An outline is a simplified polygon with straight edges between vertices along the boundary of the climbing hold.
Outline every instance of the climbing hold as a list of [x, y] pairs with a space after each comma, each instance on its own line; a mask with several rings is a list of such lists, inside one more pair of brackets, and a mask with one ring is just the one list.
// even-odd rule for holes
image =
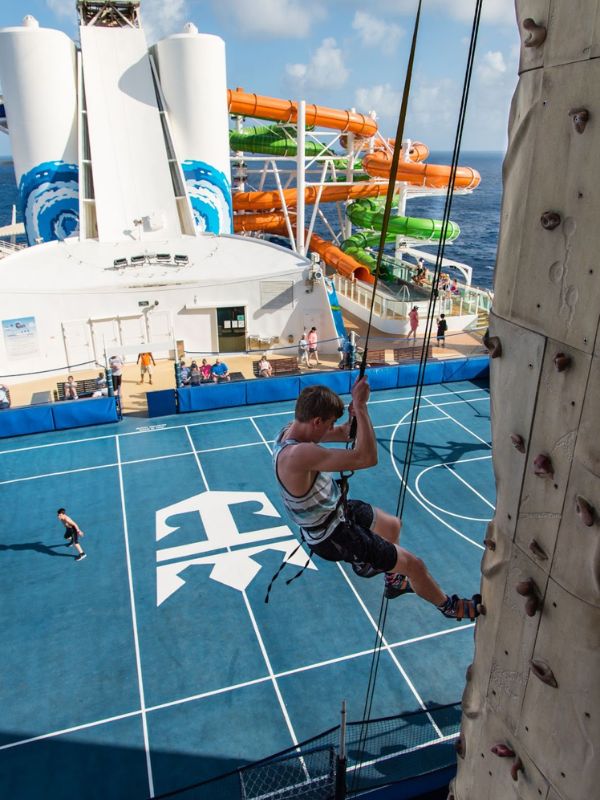
[[513, 433], [509, 436], [514, 447], [517, 451], [521, 453], [525, 453], [525, 445], [523, 437], [518, 434]]
[[464, 759], [466, 754], [466, 743], [464, 735], [461, 730], [459, 737], [456, 741], [454, 746], [456, 752], [458, 756]]
[[572, 361], [571, 357], [561, 352], [556, 354], [554, 358], [554, 363], [556, 368], [558, 372], [562, 372], [568, 369], [571, 365]]
[[582, 522], [586, 527], [590, 527], [594, 524], [595, 510], [593, 506], [584, 498], [578, 495], [576, 498], [576, 512]]
[[524, 767], [521, 758], [517, 757], [511, 766], [511, 777], [514, 781], [518, 781], [518, 773], [524, 771]]
[[529, 549], [535, 556], [541, 560], [547, 560], [548, 556], [544, 550], [535, 539], [532, 539], [529, 545]]
[[572, 119], [575, 130], [579, 134], [583, 133], [590, 117], [588, 109], [584, 108], [579, 108], [569, 110], [569, 115]]
[[547, 31], [544, 26], [536, 24], [532, 18], [526, 18], [522, 23], [522, 27], [527, 32], [523, 40], [524, 47], [538, 47], [542, 45], [546, 39]]
[[487, 538], [485, 539], [484, 540], [484, 544], [489, 550], [494, 551], [496, 550], [496, 543], [493, 539]]
[[498, 743], [491, 747], [491, 752], [495, 755], [502, 758], [509, 757], [515, 757], [515, 752], [507, 745], [502, 743]]
[[542, 214], [540, 219], [542, 226], [547, 230], [553, 230], [561, 224], [561, 217], [559, 213], [552, 211], [547, 211]]
[[534, 675], [540, 680], [553, 688], [558, 688], [558, 684], [554, 675], [550, 667], [546, 662], [539, 660], [532, 660], [530, 662], [531, 669]]
[[536, 587], [534, 580], [531, 578], [529, 578], [524, 581], [519, 582], [516, 586], [516, 592], [522, 596], [529, 596], [535, 591]]
[[525, 605], [526, 616], [532, 617], [536, 614], [539, 608], [540, 604], [540, 599], [537, 595], [533, 595], [528, 597]]
[[519, 582], [516, 586], [517, 593], [522, 596], [527, 597], [527, 601], [525, 607], [526, 614], [531, 617], [535, 615], [541, 604], [541, 596], [537, 586], [532, 578], [529, 578], [524, 581]]
[[539, 477], [545, 477], [553, 478], [554, 472], [551, 459], [546, 454], [539, 454], [534, 461], [534, 474]]
[[502, 355], [502, 351], [501, 343], [499, 338], [494, 336], [492, 338], [489, 334], [489, 329], [488, 329], [482, 339], [484, 345], [490, 354], [491, 358], [496, 358]]

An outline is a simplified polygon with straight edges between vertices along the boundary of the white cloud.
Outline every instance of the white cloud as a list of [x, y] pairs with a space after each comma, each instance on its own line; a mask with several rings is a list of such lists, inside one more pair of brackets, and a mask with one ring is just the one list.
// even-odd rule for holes
[[482, 61], [476, 66], [476, 75], [481, 82], [488, 84], [494, 83], [502, 80], [505, 76], [507, 72], [507, 64], [501, 51], [489, 51], [484, 54]]
[[374, 110], [377, 114], [378, 119], [385, 120], [397, 119], [401, 102], [402, 95], [400, 91], [394, 89], [389, 83], [385, 83], [357, 89], [355, 95], [355, 102], [357, 110], [364, 113]]
[[367, 47], [381, 47], [382, 51], [389, 54], [394, 51], [399, 40], [404, 34], [404, 30], [398, 25], [394, 23], [389, 23], [382, 19], [371, 15], [362, 11], [357, 11], [352, 22], [352, 28], [357, 31], [362, 44]]
[[287, 64], [285, 69], [288, 81], [294, 85], [296, 89], [303, 91], [309, 89], [340, 89], [346, 82], [349, 72], [344, 63], [343, 55], [334, 38], [330, 37], [323, 40], [321, 44], [313, 54], [308, 64]]
[[[513, 0], [484, 0], [482, 10], [481, 20], [482, 24], [498, 24], [516, 26], [516, 18], [514, 4]], [[472, 22], [475, 8], [475, 0], [454, 0], [454, 2], [448, 2], [448, 0], [430, 0], [430, 6], [437, 6], [445, 13], [461, 21]]]
[[238, 33], [248, 36], [254, 36], [290, 38], [304, 38], [308, 36], [314, 21], [322, 18], [325, 14], [324, 10], [315, 2], [298, 2], [298, 0], [251, 0], [219, 0], [213, 4], [220, 14], [234, 23]]
[[430, 80], [419, 78], [415, 81], [410, 97], [406, 132], [408, 136], [427, 142], [428, 133], [434, 133], [438, 139], [445, 138], [447, 146], [451, 146], [459, 110], [460, 96], [458, 84], [449, 78]]
[[141, 18], [144, 31], [149, 44], [169, 35], [182, 32], [184, 23], [188, 21], [189, 15], [185, 0], [170, 0], [166, 2], [162, 0], [145, 0], [141, 5]]

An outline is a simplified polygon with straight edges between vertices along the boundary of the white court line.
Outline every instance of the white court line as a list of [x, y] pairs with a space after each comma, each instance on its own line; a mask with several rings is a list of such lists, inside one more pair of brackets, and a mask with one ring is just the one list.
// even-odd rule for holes
[[[294, 746], [298, 746], [298, 740], [286, 707], [278, 684], [261, 634], [248, 598], [246, 590], [242, 590], [242, 595], [266, 666], [271, 682], [279, 703], [281, 711], [285, 721]], [[206, 492], [209, 491], [209, 486], [203, 469], [195, 449], [194, 450], [194, 456], [202, 477]], [[194, 448], [194, 444], [188, 427], [186, 425], [186, 433], [190, 442], [191, 447]], [[231, 553], [231, 547], [226, 547], [227, 551]]]
[[1, 481], [0, 485], [4, 485], [33, 480], [40, 478], [52, 477], [57, 476], [73, 474], [83, 472], [117, 467], [116, 461], [115, 463], [85, 467], [59, 471], [55, 472], [35, 475]]
[[[488, 500], [460, 475], [454, 470], [451, 470], [449, 464], [445, 463], [442, 466], [456, 478], [466, 486], [478, 497], [487, 505], [495, 512], [495, 506]], [[479, 521], [490, 521], [483, 519]], [[488, 460], [491, 459], [491, 454], [488, 458]], [[464, 461], [470, 460], [469, 458]], [[458, 463], [462, 463], [460, 460]]]
[[491, 460], [491, 455], [487, 456], [441, 463], [430, 466], [421, 470], [415, 480], [415, 489], [424, 502], [432, 508], [440, 512], [458, 519], [477, 522], [489, 522], [491, 518], [477, 518], [463, 514], [453, 512], [444, 507], [439, 506], [432, 502], [420, 488], [421, 479], [429, 472], [435, 469], [445, 469], [455, 478], [461, 482], [474, 494], [479, 498], [493, 510], [495, 510], [493, 505], [470, 484], [455, 471], [451, 469], [449, 465], [465, 463], [472, 461], [487, 460]]
[[6, 750], [36, 742], [96, 727], [105, 724], [139, 716], [141, 715], [141, 711], [138, 710], [106, 718], [83, 724], [66, 728], [16, 741], [0, 746], [0, 751]]
[[382, 643], [384, 648], [400, 672], [417, 701], [422, 710], [424, 710], [438, 737], [443, 737], [443, 734], [428, 711], [423, 701], [402, 665], [391, 648], [385, 637], [357, 591], [347, 575], [340, 562], [336, 562], [337, 566], [359, 603]]
[[[141, 715], [141, 709], [67, 728], [13, 742], [0, 746], [0, 751], [9, 749], [87, 729]], [[231, 692], [251, 686], [271, 681], [271, 677], [267, 675], [262, 677], [197, 694], [153, 706], [146, 706], [146, 714], [156, 711], [226, 693]], [[313, 663], [305, 666], [275, 673], [275, 679], [292, 676], [299, 673], [366, 656], [373, 654], [373, 648], [352, 653], [336, 658]], [[474, 627], [474, 622], [463, 626], [443, 630], [389, 644], [393, 648], [398, 648], [422, 641], [447, 635], [457, 634]]]
[[[293, 408], [289, 410], [229, 418], [177, 424], [163, 427], [152, 430], [143, 430], [127, 431], [117, 434], [120, 437], [153, 434], [192, 427], [221, 424], [228, 422], [247, 421], [254, 418], [258, 419], [278, 416], [293, 415]], [[0, 456], [8, 454], [18, 453], [33, 450], [105, 440], [112, 440], [115, 434], [105, 434], [96, 436], [28, 446], [24, 447], [0, 450]], [[387, 404], [397, 402], [414, 402], [414, 397], [399, 397], [376, 400], [369, 400], [369, 405]], [[441, 406], [445, 405], [458, 404], [470, 402], [489, 401], [489, 396], [467, 400], [460, 400], [437, 404]], [[456, 396], [449, 392], [440, 392], [422, 396], [428, 398]], [[482, 392], [481, 389], [463, 390], [462, 394]]]
[[[262, 441], [249, 443], [237, 444], [213, 448], [191, 450], [178, 453], [154, 456], [138, 459], [124, 460], [120, 462], [122, 466], [157, 461], [164, 459], [177, 458], [185, 456], [190, 456], [196, 453], [200, 454], [232, 450], [249, 447], [262, 447], [265, 442], [269, 445], [258, 428], [253, 418], [249, 418], [261, 437]], [[77, 468], [61, 471], [46, 473], [0, 481], [0, 486], [13, 483], [71, 474], [119, 466], [116, 462], [108, 464]], [[429, 419], [419, 420], [417, 424], [425, 424], [443, 420], [448, 417], [438, 417]], [[378, 426], [374, 426], [375, 430], [397, 427], [397, 422]], [[402, 421], [401, 426], [410, 424]], [[270, 440], [271, 445], [275, 440]]]
[[478, 435], [473, 431], [446, 412], [441, 408], [441, 404], [437, 404], [432, 402], [428, 397], [423, 397], [428, 403], [431, 406], [440, 410], [445, 416], [456, 424], [472, 436], [477, 439], [491, 449], [491, 444]]
[[[394, 454], [394, 442], [396, 431], [400, 426], [402, 422], [399, 422], [393, 432], [390, 438], [390, 448], [389, 453], [392, 466], [398, 477], [401, 483], [405, 485], [408, 493], [432, 516], [454, 533], [479, 549], [484, 550], [486, 548], [464, 534], [444, 520], [432, 511], [429, 505], [425, 504], [404, 480], [398, 468]], [[406, 418], [410, 412], [407, 412], [404, 418]]]
[[154, 786], [149, 741], [141, 661], [138, 632], [137, 619], [129, 543], [128, 527], [124, 493], [123, 475], [120, 460], [120, 448], [118, 434], [115, 438], [117, 454], [119, 482], [125, 544], [127, 570], [129, 587], [132, 621], [135, 653], [142, 722], [143, 735], [150, 797], [154, 796]]

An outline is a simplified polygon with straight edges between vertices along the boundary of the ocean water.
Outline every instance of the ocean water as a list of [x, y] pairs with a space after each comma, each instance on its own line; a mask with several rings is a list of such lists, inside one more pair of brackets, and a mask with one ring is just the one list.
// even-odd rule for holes
[[[497, 245], [502, 188], [501, 168], [503, 155], [499, 153], [466, 152], [461, 155], [460, 164], [477, 169], [481, 175], [481, 184], [472, 194], [453, 197], [451, 217], [461, 228], [461, 234], [457, 240], [446, 247], [445, 256], [463, 262], [473, 267], [473, 284], [485, 288], [492, 288]], [[17, 198], [17, 193], [12, 162], [8, 160], [0, 160], [0, 226], [10, 223], [11, 209]], [[411, 216], [442, 219], [445, 196], [413, 199], [408, 203], [407, 214]], [[432, 152], [427, 160], [431, 163], [450, 164], [451, 152]], [[326, 228], [318, 225], [317, 232], [327, 238]], [[432, 246], [423, 248], [434, 253], [438, 249]], [[338, 228], [335, 220], [332, 227]]]

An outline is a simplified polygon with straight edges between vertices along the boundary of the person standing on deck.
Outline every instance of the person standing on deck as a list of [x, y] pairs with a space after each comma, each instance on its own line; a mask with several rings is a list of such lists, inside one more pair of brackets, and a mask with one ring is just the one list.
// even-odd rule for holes
[[149, 384], [152, 384], [152, 366], [156, 366], [155, 361], [151, 352], [143, 352], [138, 354], [137, 362], [140, 366], [140, 383], [144, 383], [144, 377], [147, 372], [149, 378]]
[[303, 333], [298, 343], [298, 354], [300, 361], [300, 365], [304, 365], [309, 368], [312, 368], [308, 360], [308, 344], [305, 333]]
[[414, 305], [412, 309], [409, 313], [409, 321], [410, 329], [407, 338], [413, 337], [416, 342], [416, 334], [419, 324], [418, 307]]
[[438, 345], [443, 348], [445, 347], [445, 337], [448, 326], [447, 322], [445, 318], [445, 314], [441, 314], [437, 321], [437, 332], [436, 337]]
[[320, 364], [318, 356], [318, 340], [317, 329], [313, 326], [309, 332], [307, 337], [308, 347], [308, 357], [307, 362], [310, 367], [310, 362], [311, 356], [315, 356], [314, 357], [318, 366]]
[[86, 558], [86, 554], [79, 543], [79, 537], [85, 536], [84, 534], [75, 521], [68, 516], [64, 508], [59, 508], [57, 512], [58, 518], [66, 528], [64, 538], [69, 540], [67, 547], [74, 546], [78, 553], [78, 554], [75, 558], [76, 561], [80, 561]]
[[[464, 618], [473, 619], [484, 611], [478, 593], [470, 599], [447, 595], [432, 577], [423, 561], [398, 544], [402, 523], [400, 519], [360, 500], [348, 500], [341, 491], [331, 472], [355, 471], [375, 466], [378, 459], [376, 438], [367, 407], [370, 391], [367, 379], [363, 377], [353, 385], [348, 422], [335, 427], [344, 410], [344, 403], [338, 395], [327, 387], [320, 385], [307, 386], [300, 394], [296, 403], [294, 420], [279, 432], [273, 450], [273, 465], [283, 502], [291, 519], [300, 527], [301, 537], [312, 553], [326, 560], [348, 562], [360, 577], [370, 577], [385, 571], [385, 596], [390, 599], [412, 591], [434, 605], [444, 616], [460, 620]], [[356, 446], [352, 449], [332, 449], [319, 446], [324, 442], [348, 442], [353, 417], [357, 423]]]
[[112, 373], [114, 393], [120, 397], [122, 380], [123, 360], [120, 355], [114, 355], [109, 358], [109, 365]]

